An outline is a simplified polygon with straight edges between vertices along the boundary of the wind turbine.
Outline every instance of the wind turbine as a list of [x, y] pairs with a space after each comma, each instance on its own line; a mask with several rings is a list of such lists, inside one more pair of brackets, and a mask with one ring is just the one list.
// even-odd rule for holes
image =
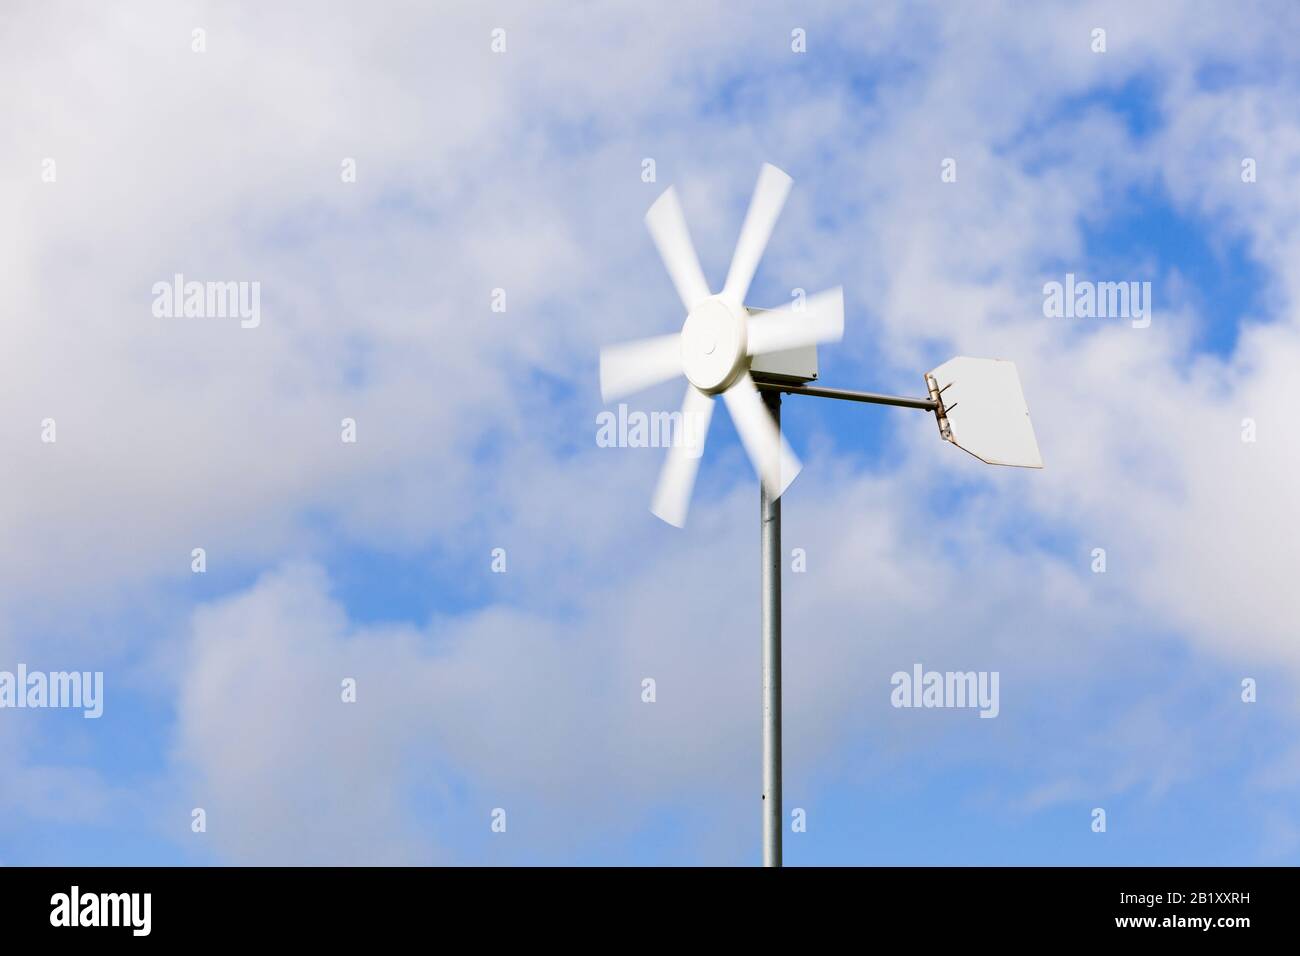
[[[810, 386], [817, 377], [816, 345], [843, 337], [843, 297], [838, 287], [771, 311], [749, 308], [743, 302], [792, 184], [790, 176], [770, 164], [763, 164], [721, 292], [710, 293], [674, 189], [670, 186], [649, 209], [645, 221], [687, 313], [680, 331], [601, 349], [600, 388], [606, 403], [684, 374], [687, 380], [680, 424], [652, 499], [651, 512], [672, 525], [684, 526], [716, 395], [722, 396], [760, 481], [762, 575], [763, 865], [782, 865], [781, 722], [780, 497], [802, 467], [780, 430], [780, 395], [784, 393], [922, 409], [935, 413], [941, 437], [990, 464], [1042, 468], [1042, 462], [1015, 367], [1010, 361], [956, 357], [924, 375], [929, 397], [912, 398]], [[689, 422], [694, 441], [681, 440]]]

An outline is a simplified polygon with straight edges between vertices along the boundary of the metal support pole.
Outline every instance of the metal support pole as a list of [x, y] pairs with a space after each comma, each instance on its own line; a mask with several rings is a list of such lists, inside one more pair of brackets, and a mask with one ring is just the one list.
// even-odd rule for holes
[[[781, 503], [761, 484], [761, 562], [762, 594], [761, 619], [762, 687], [762, 750], [763, 756], [762, 791], [763, 866], [779, 868], [782, 864], [782, 734], [781, 709]], [[762, 396], [780, 430], [780, 391], [768, 391]]]

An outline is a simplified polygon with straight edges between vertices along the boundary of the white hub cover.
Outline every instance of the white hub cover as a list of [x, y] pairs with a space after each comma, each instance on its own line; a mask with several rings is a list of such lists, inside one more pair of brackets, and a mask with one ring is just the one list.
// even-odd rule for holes
[[716, 295], [702, 301], [688, 315], [681, 333], [682, 359], [684, 374], [693, 385], [706, 394], [717, 394], [729, 387], [747, 367], [746, 312], [742, 309], [735, 309]]

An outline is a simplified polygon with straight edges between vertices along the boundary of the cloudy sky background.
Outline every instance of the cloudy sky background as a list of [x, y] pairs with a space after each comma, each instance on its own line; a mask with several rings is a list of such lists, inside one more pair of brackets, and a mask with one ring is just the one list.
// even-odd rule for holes
[[[784, 546], [807, 551], [807, 573], [785, 575], [785, 799], [808, 813], [808, 832], [786, 837], [787, 863], [1279, 864], [1300, 862], [1300, 591], [1289, 582], [1300, 560], [1299, 446], [1290, 423], [1300, 349], [1300, 9], [1281, 3], [877, 4], [847, 14], [835, 4], [671, 4], [9, 4], [0, 18], [0, 252], [4, 265], [0, 530], [0, 669], [105, 671], [105, 713], [0, 710], [0, 863], [753, 863], [759, 860], [758, 486], [726, 414], [716, 415], [687, 528], [670, 529], [647, 511], [663, 451], [596, 447], [599, 347], [679, 328], [682, 310], [641, 219], [661, 190], [676, 184], [708, 279], [721, 284], [760, 163], [776, 163], [796, 181], [748, 299], [758, 306], [787, 302], [792, 288], [846, 287], [845, 341], [820, 350], [825, 384], [920, 395], [922, 373], [957, 353], [1016, 361], [1047, 467], [1041, 472], [989, 468], [942, 442], [924, 413], [789, 398], [783, 423], [806, 468], [784, 497]], [[891, 709], [889, 675], [919, 661], [928, 668], [1001, 672], [1001, 715]], [[1044, 317], [1042, 285], [1069, 273], [1096, 281], [1151, 281], [1152, 323]], [[153, 317], [151, 286], [179, 272], [192, 279], [260, 281], [262, 322]], [[678, 382], [633, 397], [634, 409], [676, 408]], [[190, 573], [192, 548], [207, 549], [208, 573]], [[357, 679], [358, 703], [340, 703], [342, 678]], [[1242, 678], [1258, 680], [1258, 703], [1241, 703]], [[492, 549], [507, 549], [508, 573], [490, 573]], [[507, 809], [507, 833], [490, 832], [492, 808]], [[342, 418], [357, 420], [357, 443], [340, 442]], [[641, 703], [642, 678], [657, 680], [657, 703]], [[1091, 832], [1092, 808], [1107, 809], [1107, 833]], [[206, 809], [207, 833], [191, 833], [192, 808]], [[490, 311], [492, 289], [507, 289], [507, 312]]]

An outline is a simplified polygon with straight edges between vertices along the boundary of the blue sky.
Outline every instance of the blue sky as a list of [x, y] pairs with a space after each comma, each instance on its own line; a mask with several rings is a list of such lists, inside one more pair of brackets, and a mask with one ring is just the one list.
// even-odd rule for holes
[[[786, 834], [787, 864], [1293, 864], [1300, 861], [1297, 596], [1282, 577], [1300, 558], [1286, 394], [1300, 353], [1297, 94], [1296, 13], [1284, 3], [1221, 11], [1192, 4], [877, 4], [848, 18], [832, 4], [690, 5], [544, 14], [527, 4], [369, 14], [345, 6], [165, 5], [122, 12], [75, 4], [18, 8], [0, 68], [17, 97], [0, 167], [7, 216], [6, 491], [0, 527], [0, 669], [104, 671], [105, 714], [0, 708], [0, 864], [754, 864], [759, 857], [758, 485], [727, 414], [716, 413], [686, 528], [666, 527], [647, 510], [663, 451], [596, 446], [601, 347], [680, 328], [680, 307], [641, 217], [674, 184], [711, 285], [720, 286], [759, 166], [771, 161], [795, 180], [747, 301], [775, 306], [799, 289], [845, 286], [845, 340], [819, 349], [825, 385], [921, 395], [923, 373], [955, 354], [1012, 358], [1018, 366], [1047, 468], [1040, 472], [991, 469], [937, 440], [933, 419], [919, 412], [790, 397], [782, 423], [805, 468], [785, 497], [784, 547], [806, 551], [808, 571], [785, 573], [786, 810], [805, 809], [808, 832]], [[890, 675], [914, 666], [1000, 673], [1000, 715], [890, 707]], [[152, 316], [150, 285], [174, 275], [261, 283], [262, 323]], [[1150, 281], [1153, 322], [1046, 316], [1042, 285], [1070, 274], [1096, 282]], [[671, 410], [682, 397], [679, 380], [626, 399], [634, 409]]]

